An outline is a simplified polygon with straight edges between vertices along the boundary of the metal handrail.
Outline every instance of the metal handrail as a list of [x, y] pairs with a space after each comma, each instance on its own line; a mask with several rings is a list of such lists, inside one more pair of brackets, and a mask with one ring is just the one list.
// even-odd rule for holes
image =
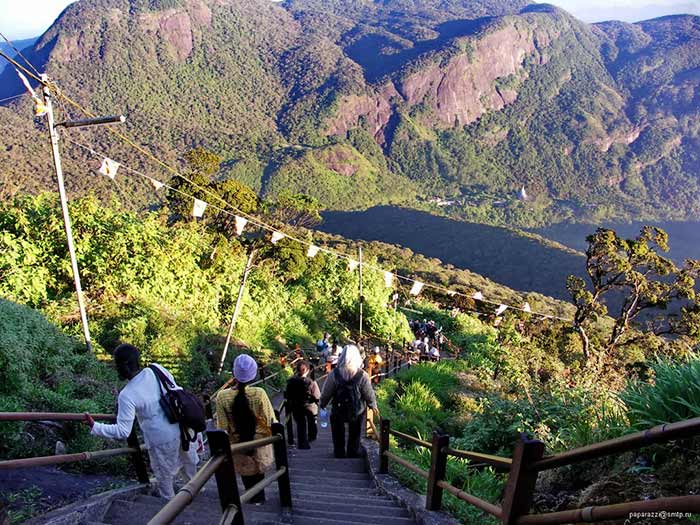
[[148, 525], [166, 525], [173, 521], [194, 499], [198, 495], [202, 488], [207, 482], [216, 472], [219, 467], [225, 462], [226, 458], [224, 455], [218, 455], [209, 459], [188, 483], [180, 489], [176, 495], [148, 522]]
[[431, 448], [431, 443], [420, 439], [416, 437], [391, 429], [390, 433], [395, 436], [413, 443], [417, 445], [426, 448]]
[[500, 507], [463, 491], [443, 480], [439, 480], [436, 482], [437, 486], [451, 493], [451, 494], [459, 499], [471, 504], [483, 511], [488, 513], [498, 518], [501, 518], [502, 512]]
[[0, 470], [7, 470], [59, 464], [66, 463], [92, 460], [138, 453], [139, 449], [128, 447], [122, 448], [67, 454], [27, 458], [10, 460], [0, 461]]
[[267, 437], [263, 438], [259, 438], [255, 440], [238, 443], [231, 445], [231, 454], [242, 454], [251, 450], [274, 443], [282, 439], [282, 436], [278, 435], [274, 435]]
[[[0, 421], [85, 421], [85, 413], [66, 413], [44, 412], [0, 412]], [[112, 414], [91, 414], [92, 418], [96, 420], [116, 420], [116, 415]]]
[[288, 471], [287, 467], [282, 467], [274, 472], [272, 475], [266, 477], [262, 480], [251, 487], [239, 497], [242, 504], [248, 503], [251, 499], [255, 497], [258, 493], [269, 485], [276, 481]]
[[692, 419], [669, 424], [659, 425], [645, 431], [638, 432], [614, 439], [575, 449], [559, 454], [543, 458], [529, 465], [529, 470], [543, 471], [578, 462], [602, 457], [616, 453], [629, 451], [653, 444], [692, 436], [700, 433], [700, 416]]
[[505, 458], [498, 456], [469, 451], [465, 451], [448, 447], [445, 451], [448, 455], [464, 459], [475, 460], [488, 464], [501, 471], [508, 471], [512, 464], [512, 458]]
[[408, 469], [422, 477], [428, 479], [430, 474], [426, 471], [414, 465], [408, 461], [393, 453], [389, 451], [385, 451], [384, 454], [386, 457]]
[[617, 520], [628, 518], [631, 513], [664, 513], [668, 514], [675, 513], [700, 513], [700, 495], [694, 495], [690, 496], [669, 497], [640, 501], [570, 510], [551, 513], [520, 516], [515, 522], [519, 525], [553, 525], [584, 522], [595, 522]]

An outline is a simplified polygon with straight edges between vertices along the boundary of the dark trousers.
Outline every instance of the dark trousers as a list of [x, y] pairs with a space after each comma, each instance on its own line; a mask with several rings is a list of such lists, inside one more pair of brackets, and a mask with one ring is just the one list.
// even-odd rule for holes
[[[359, 457], [360, 434], [363, 418], [360, 416], [350, 421], [345, 421], [338, 417], [334, 417], [332, 413], [330, 419], [335, 458], [350, 457]], [[345, 426], [346, 422], [348, 426], [348, 431], [347, 450], [345, 447]]]
[[304, 409], [293, 412], [293, 417], [296, 423], [297, 430], [298, 448], [302, 449], [306, 449], [310, 448], [309, 443], [316, 440], [318, 431], [316, 420], [316, 416], [306, 409]]
[[[246, 490], [250, 489], [253, 486], [257, 483], [263, 480], [265, 476], [264, 473], [247, 476], [241, 476], [241, 479]], [[265, 496], [264, 489], [255, 496], [250, 500], [250, 503], [265, 503]]]

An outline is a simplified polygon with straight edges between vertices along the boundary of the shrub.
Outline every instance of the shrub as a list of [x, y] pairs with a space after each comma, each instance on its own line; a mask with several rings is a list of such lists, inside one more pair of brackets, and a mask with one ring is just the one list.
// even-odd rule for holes
[[[52, 325], [39, 313], [31, 309], [0, 298], [0, 410], [5, 411], [112, 412], [117, 384], [115, 374], [111, 369], [100, 362], [82, 346]], [[24, 423], [1, 423], [0, 428], [0, 455], [7, 456], [14, 453], [26, 455], [28, 444], [20, 437]], [[88, 433], [74, 425], [66, 425], [62, 436], [70, 450], [73, 440], [84, 439], [77, 436]], [[40, 448], [43, 444], [39, 442], [34, 445]]]
[[650, 381], [638, 380], [630, 383], [625, 390], [621, 393], [621, 397], [629, 409], [628, 417], [633, 428], [640, 430], [659, 424], [673, 422], [700, 416], [700, 358], [693, 356], [683, 362], [675, 362], [665, 358], [660, 359], [651, 365], [653, 377]]

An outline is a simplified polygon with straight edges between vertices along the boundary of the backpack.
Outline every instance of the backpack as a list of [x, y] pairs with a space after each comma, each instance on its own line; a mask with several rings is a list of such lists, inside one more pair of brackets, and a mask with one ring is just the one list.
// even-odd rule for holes
[[182, 449], [188, 452], [190, 443], [196, 441], [198, 433], [206, 430], [206, 416], [204, 406], [199, 398], [186, 390], [179, 388], [155, 365], [148, 365], [159, 382], [159, 390], [161, 394], [160, 405], [170, 423], [179, 423]]
[[363, 375], [363, 371], [359, 370], [355, 376], [349, 381], [345, 381], [337, 368], [334, 372], [335, 376], [336, 390], [333, 399], [333, 415], [343, 421], [349, 421], [354, 420], [363, 412], [365, 405], [359, 387], [359, 383]]
[[310, 402], [309, 388], [311, 384], [311, 380], [307, 378], [303, 378], [298, 376], [293, 376], [288, 381], [285, 396], [289, 405], [290, 410], [296, 410], [304, 408], [305, 405]]

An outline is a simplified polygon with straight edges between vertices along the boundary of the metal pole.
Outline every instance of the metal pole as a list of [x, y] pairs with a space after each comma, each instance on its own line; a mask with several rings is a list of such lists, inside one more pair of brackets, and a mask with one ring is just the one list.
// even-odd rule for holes
[[359, 341], [357, 341], [361, 343], [363, 331], [363, 305], [364, 301], [363, 292], [363, 275], [362, 270], [363, 266], [362, 261], [362, 248], [363, 247], [359, 246]]
[[[72, 269], [80, 314], [87, 350], [92, 351], [91, 339], [89, 329], [85, 305], [82, 290], [74, 244], [71, 224], [67, 202], [62, 169], [59, 147], [59, 136], [57, 131], [54, 126], [54, 117], [50, 91], [45, 85], [43, 91], [44, 103], [47, 109], [48, 125], [52, 148], [52, 152], [56, 174], [65, 230], [67, 239], [67, 244], [70, 255]], [[42, 81], [48, 81], [47, 74], [42, 74]]]
[[225, 344], [218, 369], [218, 373], [221, 373], [227, 353], [233, 331], [240, 309], [244, 290], [248, 275], [252, 267], [253, 260], [257, 250], [252, 250], [249, 254], [244, 270], [234, 310], [230, 324]]

